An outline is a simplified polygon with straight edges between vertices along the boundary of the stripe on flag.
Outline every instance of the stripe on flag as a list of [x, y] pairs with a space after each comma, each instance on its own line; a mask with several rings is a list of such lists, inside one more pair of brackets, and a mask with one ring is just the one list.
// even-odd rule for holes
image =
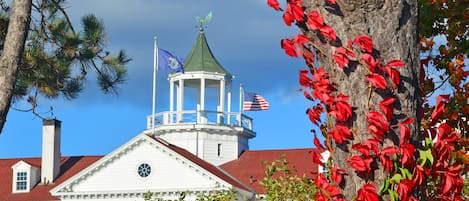
[[256, 93], [248, 92], [244, 92], [243, 110], [246, 111], [254, 111], [267, 110], [269, 107], [269, 102], [260, 95]]

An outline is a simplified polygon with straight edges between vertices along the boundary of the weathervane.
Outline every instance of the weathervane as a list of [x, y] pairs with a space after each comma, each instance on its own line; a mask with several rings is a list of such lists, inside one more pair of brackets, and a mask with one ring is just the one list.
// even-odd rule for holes
[[196, 21], [200, 24], [199, 26], [199, 30], [202, 31], [203, 31], [204, 25], [205, 23], [205, 25], [209, 23], [211, 21], [212, 17], [212, 13], [211, 11], [203, 18], [197, 16], [196, 19]]

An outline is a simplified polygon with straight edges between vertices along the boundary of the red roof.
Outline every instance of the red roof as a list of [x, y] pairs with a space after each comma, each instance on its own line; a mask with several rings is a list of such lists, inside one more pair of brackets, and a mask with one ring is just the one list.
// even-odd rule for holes
[[249, 192], [252, 192], [252, 189], [248, 189], [248, 185], [242, 183], [223, 171], [222, 169], [209, 163], [204, 160], [201, 159], [195, 155], [188, 151], [175, 145], [169, 143], [159, 138], [152, 138], [156, 141], [167, 147], [177, 153], [208, 171], [223, 180], [240, 189], [242, 189]]
[[[11, 167], [19, 161], [23, 161], [33, 166], [40, 168], [41, 164], [41, 158], [22, 158], [0, 159], [0, 200], [17, 201], [45, 201], [60, 200], [56, 197], [51, 195], [49, 191], [98, 160], [102, 158], [102, 156], [80, 156], [76, 157], [61, 157], [61, 169], [62, 171], [54, 183], [55, 184], [45, 185], [38, 184], [32, 188], [30, 192], [20, 193], [12, 193], [13, 171]], [[185, 149], [175, 146], [157, 138], [152, 138], [157, 142], [179, 154], [203, 168], [223, 180], [238, 188], [251, 192], [252, 190], [246, 185], [238, 181], [225, 172], [220, 168], [213, 165], [199, 158]]]
[[220, 167], [230, 174], [234, 176], [242, 182], [249, 185], [259, 193], [265, 193], [264, 188], [259, 183], [264, 178], [265, 168], [263, 164], [263, 161], [271, 162], [281, 158], [282, 155], [285, 155], [286, 159], [289, 163], [288, 168], [292, 170], [296, 169], [296, 173], [294, 170], [292, 173], [299, 176], [305, 175], [310, 178], [314, 178], [316, 176], [318, 169], [317, 165], [312, 162], [311, 153], [317, 149], [287, 149], [285, 150], [270, 150], [248, 151], [243, 152], [239, 158], [221, 165]]
[[26, 193], [12, 193], [13, 170], [12, 170], [11, 166], [22, 160], [23, 161], [33, 166], [37, 167], [41, 167], [41, 158], [24, 158], [4, 159], [0, 159], [0, 200], [17, 201], [46, 201], [59, 200], [58, 198], [51, 195], [49, 191], [56, 186], [60, 184], [69, 178], [90, 165], [95, 162], [103, 156], [78, 156], [74, 157], [61, 157], [61, 169], [62, 171], [59, 175], [54, 184], [46, 185], [37, 184], [36, 186], [32, 188], [30, 192]]
[[[213, 165], [203, 160], [186, 150], [158, 138], [152, 138], [157, 142], [165, 146], [230, 184], [240, 189], [251, 192], [253, 189], [260, 193], [264, 193], [264, 189], [260, 186], [259, 181], [263, 180], [265, 167], [263, 165], [263, 161], [271, 162], [275, 160], [280, 159], [281, 155], [286, 155], [286, 160], [290, 162], [289, 168], [297, 170], [296, 175], [300, 176], [305, 175], [312, 178], [317, 174], [317, 165], [313, 164], [311, 158], [311, 153], [314, 149], [267, 150], [259, 151], [246, 151], [237, 159], [224, 164], [219, 167]], [[95, 162], [102, 158], [102, 156], [77, 156], [73, 157], [61, 157], [61, 172], [56, 180], [54, 184], [46, 185], [38, 184], [27, 193], [12, 193], [13, 171], [11, 167], [19, 161], [23, 161], [33, 166], [37, 167], [41, 167], [41, 158], [26, 158], [0, 159], [0, 200], [17, 201], [45, 201], [60, 200], [56, 197], [51, 195], [49, 191], [62, 183]]]

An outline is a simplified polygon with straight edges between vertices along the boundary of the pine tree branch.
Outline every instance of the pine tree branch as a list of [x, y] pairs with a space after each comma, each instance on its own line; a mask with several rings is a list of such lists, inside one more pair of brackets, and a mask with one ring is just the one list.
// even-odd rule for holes
[[64, 16], [67, 22], [68, 23], [71, 30], [74, 34], [76, 34], [75, 29], [74, 31], [73, 25], [67, 13], [66, 13], [64, 8], [59, 5], [59, 3], [54, 0], [50, 0], [54, 5]]

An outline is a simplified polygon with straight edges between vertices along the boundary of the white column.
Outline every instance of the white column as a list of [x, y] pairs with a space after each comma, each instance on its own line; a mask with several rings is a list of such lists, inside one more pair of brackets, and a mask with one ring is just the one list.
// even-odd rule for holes
[[173, 111], [174, 113], [174, 81], [171, 77], [170, 82], [170, 98], [169, 102], [170, 106], [169, 111], [169, 123], [173, 123], [174, 116]]
[[178, 89], [177, 106], [177, 121], [178, 123], [182, 121], [183, 113], [182, 115], [183, 110], [184, 96], [184, 80], [182, 79], [179, 80]]
[[225, 122], [224, 121], [223, 116], [224, 109], [225, 93], [225, 80], [223, 79], [221, 80], [220, 81], [219, 99], [219, 106], [218, 110], [219, 114], [218, 122], [221, 123]]
[[205, 78], [201, 78], [200, 89], [200, 99], [199, 101], [201, 102], [199, 102], [201, 106], [201, 109], [202, 111], [205, 110]]
[[200, 107], [201, 115], [200, 113], [201, 118], [201, 122], [203, 123], [207, 123], [207, 113], [205, 111], [205, 82], [206, 82], [205, 78], [201, 78], [199, 99]]
[[230, 124], [231, 122], [231, 98], [232, 100], [231, 96], [232, 90], [231, 86], [231, 82], [229, 82], [228, 85], [227, 102], [227, 114], [228, 112], [227, 120], [227, 124]]

